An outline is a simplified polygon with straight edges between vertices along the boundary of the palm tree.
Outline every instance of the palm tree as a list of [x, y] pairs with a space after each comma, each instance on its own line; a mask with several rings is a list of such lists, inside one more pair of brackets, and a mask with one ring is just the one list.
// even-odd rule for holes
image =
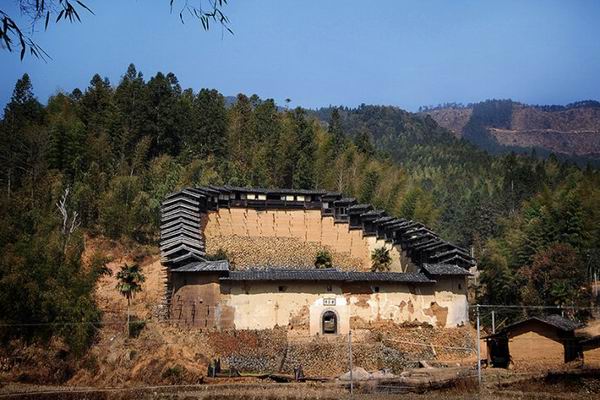
[[371, 270], [374, 272], [380, 272], [389, 271], [392, 260], [390, 255], [389, 250], [384, 247], [380, 247], [372, 251], [371, 258], [372, 263]]
[[135, 293], [140, 292], [142, 289], [141, 284], [146, 280], [140, 268], [137, 264], [130, 265], [124, 264], [116, 276], [119, 282], [116, 287], [119, 291], [127, 300], [127, 332], [129, 337], [130, 321], [130, 308], [131, 300]]

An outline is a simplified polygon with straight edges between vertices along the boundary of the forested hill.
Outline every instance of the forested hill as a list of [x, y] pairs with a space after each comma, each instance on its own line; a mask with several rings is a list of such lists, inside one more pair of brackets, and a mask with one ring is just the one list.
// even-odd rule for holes
[[454, 104], [422, 109], [422, 115], [429, 115], [441, 125], [449, 129], [458, 137], [463, 137], [482, 148], [494, 153], [519, 152], [530, 152], [533, 148], [541, 155], [557, 154], [564, 159], [570, 158], [584, 165], [588, 160], [596, 165], [600, 164], [600, 101], [582, 101], [562, 106], [533, 106], [506, 100], [488, 100], [483, 102], [465, 106]]
[[[92, 260], [81, 260], [85, 235], [99, 235], [136, 245], [157, 243], [160, 203], [167, 194], [185, 186], [222, 185], [325, 189], [338, 191], [376, 205], [397, 216], [418, 220], [438, 231], [445, 238], [473, 249], [483, 271], [479, 300], [492, 303], [563, 304], [589, 304], [588, 276], [600, 267], [600, 174], [591, 168], [583, 169], [550, 157], [545, 160], [516, 155], [492, 156], [453, 136], [430, 117], [412, 114], [393, 107], [361, 106], [356, 109], [290, 110], [278, 106], [273, 100], [240, 94], [233, 103], [215, 90], [182, 89], [174, 73], [159, 73], [147, 79], [132, 64], [116, 84], [98, 75], [93, 76], [88, 87], [55, 94], [44, 104], [36, 98], [32, 82], [26, 74], [17, 82], [0, 124], [0, 267], [0, 322], [10, 323], [97, 320], [99, 315], [93, 295], [95, 281], [105, 272], [102, 253]], [[63, 336], [73, 350], [82, 351], [92, 340], [96, 329], [89, 325], [56, 326], [51, 324], [0, 330], [0, 338]]]

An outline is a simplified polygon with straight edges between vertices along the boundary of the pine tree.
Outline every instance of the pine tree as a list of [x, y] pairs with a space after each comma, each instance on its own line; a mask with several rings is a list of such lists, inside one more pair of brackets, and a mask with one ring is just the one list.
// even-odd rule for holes
[[143, 77], [142, 73], [137, 71], [135, 65], [130, 64], [125, 74], [122, 78], [114, 93], [114, 102], [117, 109], [117, 116], [116, 131], [115, 135], [119, 135], [116, 145], [115, 151], [121, 160], [128, 157], [132, 152], [138, 142], [147, 133], [147, 127], [150, 120], [150, 108], [147, 89]]
[[333, 156], [340, 154], [343, 149], [346, 140], [342, 126], [340, 114], [338, 108], [334, 108], [331, 114], [331, 118], [328, 129], [329, 134], [332, 136], [332, 142]]
[[227, 113], [223, 96], [216, 90], [201, 89], [197, 96], [193, 98], [193, 126], [186, 140], [186, 146], [194, 158], [204, 158], [211, 155], [220, 159], [224, 158], [227, 152], [226, 140], [227, 130]]
[[316, 148], [313, 126], [307, 122], [304, 110], [297, 107], [293, 114], [293, 118], [294, 128], [298, 145], [298, 156], [294, 172], [292, 184], [294, 188], [305, 189], [309, 189], [314, 188], [315, 178], [315, 173], [314, 169], [315, 161], [314, 162]]
[[372, 142], [372, 137], [369, 131], [365, 128], [361, 128], [357, 134], [356, 134], [354, 142], [359, 152], [363, 153], [369, 156], [373, 155], [375, 153], [375, 149]]
[[362, 186], [359, 199], [363, 203], [372, 203], [379, 181], [379, 175], [377, 171], [373, 170], [368, 170], [363, 179]]
[[31, 81], [28, 74], [24, 74], [21, 79], [17, 80], [10, 102], [5, 106], [4, 117], [0, 126], [0, 165], [1, 179], [5, 180], [6, 192], [9, 197], [13, 190], [20, 186], [22, 179], [29, 168], [27, 159], [36, 145], [32, 141], [36, 142], [35, 132], [32, 137], [31, 127], [43, 123], [44, 115], [43, 107], [34, 96]]

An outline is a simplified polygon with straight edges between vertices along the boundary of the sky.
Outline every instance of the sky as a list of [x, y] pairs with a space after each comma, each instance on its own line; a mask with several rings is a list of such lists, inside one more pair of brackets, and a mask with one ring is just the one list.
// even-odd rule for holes
[[[175, 13], [170, 13], [169, 0], [83, 0], [96, 14], [81, 12], [82, 23], [51, 24], [47, 31], [39, 25], [32, 36], [52, 58], [46, 61], [30, 57], [21, 62], [17, 54], [0, 49], [0, 107], [4, 108], [16, 81], [25, 71], [31, 76], [36, 94], [43, 103], [56, 91], [87, 87], [93, 74], [98, 73], [116, 85], [131, 62], [148, 79], [158, 71], [175, 73], [183, 88], [215, 88], [225, 95], [256, 94], [263, 98], [273, 98], [281, 105], [287, 97], [292, 100], [291, 105], [312, 108], [331, 105], [357, 106], [362, 103], [393, 105], [414, 111], [420, 106], [452, 102], [470, 103], [492, 98], [508, 98], [530, 104], [562, 104], [585, 99], [600, 99], [600, 0], [521, 0], [515, 1], [379, 0], [375, 1], [333, 0], [230, 0], [224, 10], [231, 21], [232, 36], [216, 27], [205, 33], [197, 20], [188, 17], [183, 25], [176, 12], [185, 0], [174, 0]], [[22, 21], [14, 2], [3, 2], [0, 8]]]

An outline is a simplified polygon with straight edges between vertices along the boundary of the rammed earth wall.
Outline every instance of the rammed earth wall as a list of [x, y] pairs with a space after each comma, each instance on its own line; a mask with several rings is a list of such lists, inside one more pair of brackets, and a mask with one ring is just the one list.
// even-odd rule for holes
[[211, 211], [203, 216], [204, 235], [207, 253], [215, 253], [219, 248], [228, 251], [236, 267], [241, 268], [248, 266], [285, 266], [292, 267], [313, 265], [317, 251], [323, 249], [327, 250], [333, 255], [333, 263], [337, 268], [350, 270], [369, 271], [371, 266], [371, 253], [375, 248], [384, 247], [389, 248], [392, 259], [391, 270], [397, 272], [413, 271], [414, 267], [398, 247], [372, 236], [363, 236], [362, 229], [350, 229], [348, 223], [335, 222], [333, 217], [321, 215], [321, 210], [270, 210], [262, 211], [244, 208], [222, 208], [217, 211]]
[[219, 281], [215, 274], [180, 273], [174, 281], [176, 295], [173, 304], [173, 318], [186, 325], [201, 328], [226, 330], [231, 329], [268, 329], [283, 327], [311, 335], [322, 334], [323, 313], [330, 310], [336, 314], [338, 334], [345, 334], [351, 329], [367, 329], [374, 323], [385, 321], [397, 323], [410, 322], [427, 323], [436, 327], [457, 327], [468, 323], [467, 301], [464, 285], [465, 277], [443, 278], [432, 284], [311, 282]]

